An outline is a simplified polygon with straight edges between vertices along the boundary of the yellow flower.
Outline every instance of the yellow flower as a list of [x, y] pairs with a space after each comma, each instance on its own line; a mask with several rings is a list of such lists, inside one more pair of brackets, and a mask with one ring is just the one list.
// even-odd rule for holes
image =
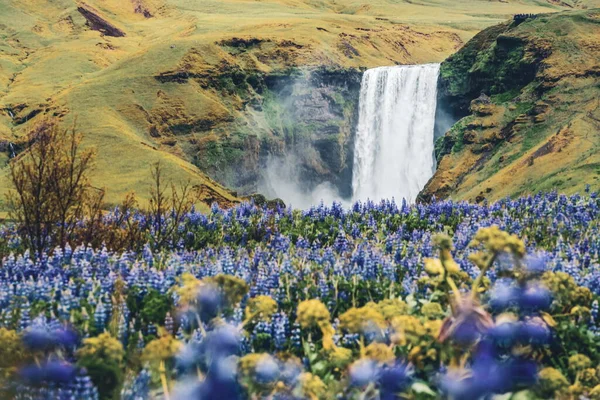
[[230, 306], [232, 306], [240, 302], [244, 296], [248, 293], [249, 288], [247, 283], [243, 279], [229, 275], [221, 274], [216, 276], [203, 279], [203, 282], [207, 284], [212, 284], [218, 286], [223, 292]]
[[426, 321], [423, 325], [428, 335], [432, 337], [437, 338], [439, 335], [443, 322], [442, 320], [431, 320], [430, 321]]
[[340, 328], [350, 333], [361, 334], [374, 329], [381, 329], [386, 326], [385, 319], [382, 314], [373, 307], [366, 306], [361, 308], [351, 308], [339, 317], [340, 325], [339, 323]]
[[433, 237], [433, 242], [435, 246], [441, 250], [449, 250], [447, 251], [453, 250], [453, 244], [452, 239], [449, 235], [441, 233], [437, 234]]
[[423, 261], [425, 261], [425, 271], [430, 275], [434, 276], [438, 275], [442, 275], [444, 272], [444, 268], [440, 260], [431, 258], [427, 258]]
[[391, 320], [395, 316], [408, 314], [409, 309], [407, 303], [400, 299], [386, 299], [374, 305], [377, 310], [386, 320]]
[[525, 252], [525, 247], [524, 242], [515, 235], [502, 231], [499, 227], [494, 225], [494, 226], [479, 229], [471, 243], [471, 247], [480, 246], [493, 253], [508, 252], [520, 257], [524, 256]]
[[584, 390], [585, 390], [583, 386], [579, 381], [574, 384], [568, 387], [568, 393], [573, 396], [575, 396], [572, 398], [578, 398], [583, 394]]
[[569, 385], [569, 383], [562, 373], [558, 370], [554, 368], [550, 367], [546, 367], [539, 372], [539, 386], [543, 396], [548, 396], [544, 398], [553, 398], [556, 392], [567, 389]]
[[575, 372], [578, 372], [587, 368], [591, 368], [591, 362], [590, 358], [582, 354], [577, 354], [570, 357], [569, 357], [568, 361], [569, 365], [569, 369]]
[[586, 320], [590, 318], [591, 314], [590, 310], [588, 307], [580, 306], [576, 306], [571, 309], [570, 314], [576, 317], [583, 318], [581, 319]]
[[595, 387], [598, 383], [599, 385], [600, 381], [596, 374], [596, 370], [593, 368], [586, 368], [579, 373], [579, 382], [586, 387]]
[[450, 258], [442, 262], [443, 265], [448, 274], [453, 275], [459, 274], [461, 272], [460, 267], [452, 258]]
[[319, 300], [314, 299], [304, 301], [299, 304], [297, 310], [297, 321], [301, 326], [303, 328], [321, 327], [325, 323], [330, 324], [330, 313], [324, 304]]
[[349, 365], [352, 361], [353, 355], [351, 350], [343, 347], [333, 346], [330, 351], [326, 353], [329, 360], [334, 367], [339, 369], [343, 369]]
[[142, 353], [142, 361], [149, 363], [156, 368], [161, 361], [166, 361], [175, 357], [182, 347], [183, 344], [168, 334], [158, 339], [153, 340], [147, 344]]
[[299, 378], [300, 385], [299, 387], [301, 396], [308, 399], [312, 400], [316, 400], [325, 398], [326, 392], [326, 386], [319, 377], [310, 373], [302, 373]]
[[591, 390], [589, 394], [589, 398], [592, 400], [600, 400], [600, 384], [598, 385], [597, 385]]
[[96, 337], [84, 339], [83, 343], [83, 347], [80, 348], [77, 353], [79, 358], [94, 357], [117, 363], [121, 363], [125, 354], [123, 347], [120, 341], [113, 337], [107, 332], [106, 332]]
[[180, 299], [181, 304], [188, 305], [194, 301], [195, 301], [202, 283], [194, 276], [190, 273], [183, 273], [180, 278], [180, 285], [174, 289]]
[[382, 363], [393, 363], [395, 359], [394, 353], [390, 347], [382, 343], [375, 343], [375, 342], [368, 345], [364, 350], [364, 356], [370, 358], [375, 361]]
[[246, 319], [249, 320], [257, 318], [264, 321], [270, 320], [272, 316], [277, 310], [277, 304], [275, 300], [268, 296], [264, 295], [260, 295], [249, 300], [246, 307], [245, 312]]
[[426, 317], [430, 318], [431, 319], [435, 319], [443, 317], [445, 313], [444, 312], [440, 304], [435, 302], [424, 303], [421, 309], [421, 313]]
[[421, 323], [419, 319], [413, 316], [397, 316], [392, 319], [391, 324], [395, 332], [392, 336], [392, 341], [399, 345], [405, 345], [407, 341], [415, 344], [419, 343], [421, 336], [425, 335], [427, 332], [425, 328]]
[[0, 378], [8, 378], [12, 372], [14, 372], [26, 357], [26, 351], [19, 335], [16, 331], [3, 328], [0, 328]]
[[301, 326], [303, 328], [308, 329], [318, 327], [321, 331], [323, 335], [322, 341], [324, 350], [330, 350], [335, 346], [333, 338], [335, 331], [330, 322], [330, 316], [329, 312], [323, 303], [318, 300], [315, 299], [311, 300], [307, 300], [300, 303], [297, 310], [297, 321]]
[[[542, 276], [542, 282], [552, 293], [554, 298], [553, 304], [553, 308], [557, 309], [563, 312], [570, 312], [573, 307], [578, 306], [589, 307], [592, 300], [592, 292], [587, 288], [578, 286], [572, 277], [566, 273], [562, 272], [551, 272], [547, 271]], [[582, 309], [575, 309], [581, 311], [586, 311]]]

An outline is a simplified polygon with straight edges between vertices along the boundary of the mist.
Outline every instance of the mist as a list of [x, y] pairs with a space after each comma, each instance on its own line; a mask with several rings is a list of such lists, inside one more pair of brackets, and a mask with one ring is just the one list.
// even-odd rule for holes
[[349, 207], [351, 203], [350, 199], [343, 199], [337, 188], [330, 182], [325, 181], [315, 185], [311, 185], [302, 179], [301, 163], [301, 157], [296, 154], [289, 154], [289, 155], [278, 157], [271, 157], [267, 162], [263, 172], [259, 186], [259, 192], [270, 198], [279, 198], [283, 200], [287, 206], [299, 209], [307, 209], [322, 202], [331, 205], [334, 201], [340, 203], [345, 207]]

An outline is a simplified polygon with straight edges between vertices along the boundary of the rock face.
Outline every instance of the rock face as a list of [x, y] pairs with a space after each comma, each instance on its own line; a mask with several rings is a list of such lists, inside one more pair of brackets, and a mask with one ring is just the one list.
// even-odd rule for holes
[[511, 21], [488, 29], [475, 36], [465, 47], [442, 63], [439, 85], [439, 105], [458, 122], [436, 142], [437, 171], [420, 195], [420, 199], [426, 201], [434, 197], [483, 201], [541, 191], [556, 190], [569, 193], [583, 190], [588, 183], [595, 189], [600, 188], [600, 68], [600, 11], [591, 10], [545, 15], [523, 21]]
[[238, 84], [238, 92], [245, 100], [237, 117], [215, 130], [200, 140], [196, 148], [195, 161], [199, 167], [220, 182], [245, 194], [256, 190], [265, 169], [272, 160], [280, 160], [284, 163], [293, 160], [303, 190], [310, 190], [324, 181], [332, 183], [343, 196], [351, 196], [352, 156], [354, 129], [356, 123], [359, 91], [362, 72], [354, 69], [326, 69], [299, 70], [295, 69], [283, 73], [267, 74], [247, 73], [243, 84]]
[[92, 7], [84, 3], [80, 3], [77, 9], [80, 14], [85, 18], [90, 29], [98, 31], [107, 36], [116, 37], [125, 37], [125, 32], [117, 27], [112, 23], [108, 21], [105, 17], [102, 17], [100, 12]]

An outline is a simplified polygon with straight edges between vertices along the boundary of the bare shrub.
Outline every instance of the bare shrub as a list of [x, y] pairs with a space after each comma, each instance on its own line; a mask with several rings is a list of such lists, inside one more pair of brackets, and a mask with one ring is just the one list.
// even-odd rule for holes
[[81, 145], [82, 136], [76, 133], [74, 128], [66, 130], [59, 128], [56, 120], [46, 119], [34, 127], [28, 135], [29, 148], [10, 162], [10, 176], [13, 188], [6, 197], [10, 218], [17, 223], [25, 247], [38, 255], [43, 251], [54, 246], [64, 247], [71, 240], [78, 224], [84, 219], [86, 210], [97, 207], [102, 201], [104, 191], [100, 190], [94, 195], [87, 175], [93, 166], [95, 151], [91, 149], [83, 149]]

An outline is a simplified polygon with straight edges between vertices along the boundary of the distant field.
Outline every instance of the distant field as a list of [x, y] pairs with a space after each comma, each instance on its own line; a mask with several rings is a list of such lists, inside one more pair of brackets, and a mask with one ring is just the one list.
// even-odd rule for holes
[[[362, 1], [346, 0], [202, 0], [90, 0], [76, 4], [70, 0], [5, 0], [0, 3], [0, 141], [17, 142], [36, 119], [45, 114], [57, 114], [69, 125], [76, 116], [79, 130], [85, 134], [87, 144], [97, 147], [99, 156], [94, 182], [109, 189], [109, 201], [116, 202], [128, 191], [146, 192], [150, 163], [161, 160], [171, 178], [194, 181], [229, 199], [234, 197], [195, 168], [181, 146], [152, 136], [152, 125], [158, 123], [174, 124], [191, 119], [215, 124], [235, 118], [236, 104], [225, 104], [220, 93], [192, 84], [183, 85], [156, 79], [159, 74], [183, 68], [200, 76], [208, 76], [226, 64], [266, 72], [297, 66], [371, 67], [401, 63], [418, 63], [444, 60], [477, 32], [516, 13], [547, 13], [575, 7], [599, 7], [600, 1], [539, 1], [438, 0], [424, 1], [380, 0]], [[260, 53], [244, 52], [238, 55], [221, 42], [237, 37], [262, 40]], [[105, 35], [90, 29], [78, 7], [102, 21], [121, 37]], [[6, 190], [7, 181], [0, 177], [0, 196]], [[0, 152], [1, 171], [5, 171], [6, 156]]]

